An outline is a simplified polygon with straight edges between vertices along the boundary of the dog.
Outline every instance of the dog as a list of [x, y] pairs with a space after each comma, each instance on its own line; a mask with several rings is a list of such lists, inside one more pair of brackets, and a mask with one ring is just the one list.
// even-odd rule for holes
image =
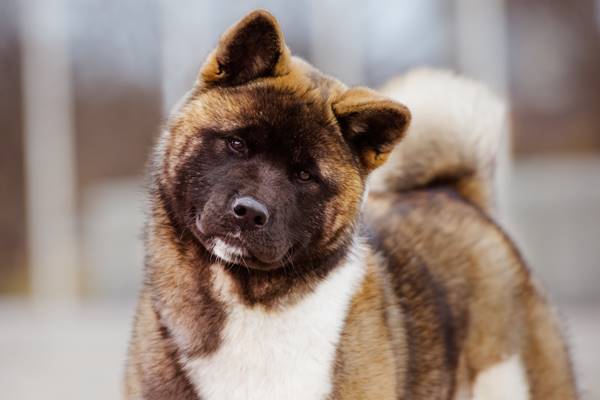
[[416, 70], [392, 82], [379, 93], [363, 87], [350, 88], [291, 55], [276, 19], [266, 11], [254, 11], [226, 31], [204, 64], [192, 89], [169, 118], [155, 149], [149, 175], [150, 209], [146, 232], [145, 281], [139, 297], [125, 375], [126, 399], [334, 399], [390, 399], [565, 400], [578, 398], [569, 355], [553, 312], [514, 244], [494, 220], [493, 173], [495, 155], [507, 123], [504, 103], [480, 84], [444, 71]]

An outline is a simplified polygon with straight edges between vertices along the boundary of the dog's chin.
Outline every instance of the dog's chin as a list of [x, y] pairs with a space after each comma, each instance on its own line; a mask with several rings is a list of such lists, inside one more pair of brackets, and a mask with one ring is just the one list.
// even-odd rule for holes
[[282, 262], [266, 262], [261, 260], [255, 256], [246, 248], [240, 243], [233, 243], [218, 237], [213, 237], [206, 242], [205, 247], [215, 256], [226, 263], [261, 271], [269, 271], [278, 269], [282, 266]]
[[198, 215], [195, 225], [192, 230], [197, 239], [209, 253], [225, 263], [230, 265], [234, 265], [254, 270], [267, 271], [271, 271], [283, 267], [283, 257], [273, 260], [266, 260], [261, 257], [241, 238], [239, 233], [235, 234], [222, 234], [215, 232], [203, 226]]

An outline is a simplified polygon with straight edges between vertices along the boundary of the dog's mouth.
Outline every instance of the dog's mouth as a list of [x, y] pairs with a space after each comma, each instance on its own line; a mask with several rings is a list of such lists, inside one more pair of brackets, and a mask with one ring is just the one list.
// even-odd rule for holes
[[226, 236], [215, 236], [209, 239], [208, 240], [206, 246], [211, 253], [226, 263], [254, 269], [266, 271], [276, 269], [281, 266], [281, 262], [275, 261], [264, 261], [253, 255], [249, 247], [240, 239], [228, 235]]
[[216, 229], [212, 227], [207, 227], [202, 225], [199, 217], [197, 217], [194, 229], [195, 236], [207, 251], [226, 264], [264, 271], [274, 270], [283, 266], [285, 259], [289, 252], [289, 248], [281, 256], [277, 255], [282, 251], [277, 251], [274, 247], [268, 248], [264, 248], [252, 242], [252, 237], [248, 237], [241, 231], [229, 232], [225, 229]]
[[201, 231], [197, 238], [207, 250], [209, 252], [220, 260], [229, 265], [234, 265], [251, 269], [266, 271], [274, 270], [282, 266], [281, 260], [265, 260], [253, 253], [252, 246], [244, 242], [240, 235], [229, 234], [221, 235], [211, 235], [205, 236]]
[[231, 239], [233, 238], [215, 236], [209, 239], [208, 249], [210, 252], [226, 262], [235, 264], [242, 263], [248, 259], [254, 258], [244, 244], [238, 239]]

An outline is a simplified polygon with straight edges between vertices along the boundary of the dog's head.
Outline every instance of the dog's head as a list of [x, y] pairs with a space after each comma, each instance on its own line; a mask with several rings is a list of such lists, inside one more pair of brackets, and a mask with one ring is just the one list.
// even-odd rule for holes
[[292, 264], [311, 262], [338, 252], [349, 244], [356, 226], [368, 174], [383, 162], [405, 131], [411, 115], [406, 108], [365, 88], [348, 88], [337, 81], [323, 75], [301, 60], [291, 57], [275, 18], [263, 10], [248, 15], [226, 32], [202, 68], [195, 86], [185, 102], [172, 116], [159, 148], [158, 179], [171, 204], [170, 212], [179, 228], [188, 231], [210, 253], [228, 263], [247, 266], [253, 269], [270, 270]]

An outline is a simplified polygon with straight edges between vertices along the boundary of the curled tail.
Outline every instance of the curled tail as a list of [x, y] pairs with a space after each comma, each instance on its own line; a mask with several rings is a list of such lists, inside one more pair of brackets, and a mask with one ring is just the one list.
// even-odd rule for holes
[[407, 105], [412, 115], [412, 122], [405, 139], [398, 144], [385, 164], [375, 172], [370, 180], [371, 190], [376, 192], [403, 191], [441, 184], [449, 185], [468, 201], [488, 211], [493, 207], [493, 189], [495, 157], [507, 126], [506, 108], [502, 100], [481, 84], [446, 71], [429, 69], [419, 69], [393, 80], [382, 89], [382, 93]]

